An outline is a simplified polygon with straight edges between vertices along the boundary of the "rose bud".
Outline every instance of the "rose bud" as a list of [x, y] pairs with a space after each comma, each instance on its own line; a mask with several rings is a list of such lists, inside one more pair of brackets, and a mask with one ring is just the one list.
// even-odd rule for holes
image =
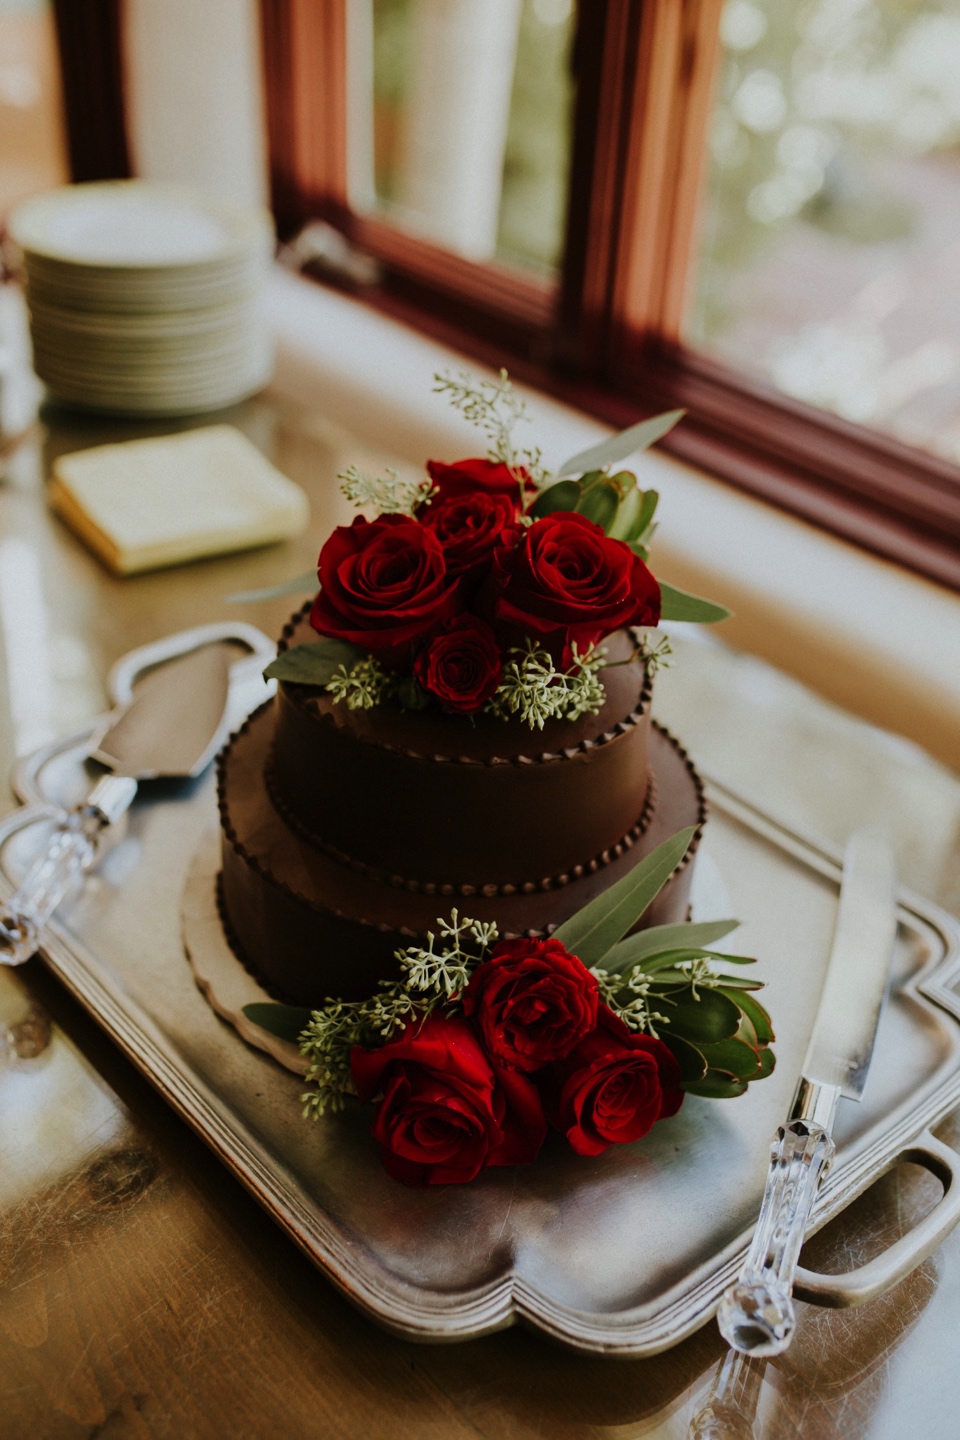
[[598, 1011], [598, 1024], [555, 1069], [551, 1078], [549, 1107], [552, 1123], [565, 1134], [573, 1150], [582, 1155], [598, 1155], [611, 1144], [632, 1142], [647, 1134], [657, 1121], [677, 1113], [683, 1100], [679, 1065], [666, 1043], [647, 1035], [633, 1033], [602, 1003]]
[[517, 546], [496, 549], [490, 581], [494, 594], [494, 621], [510, 633], [538, 637], [562, 663], [569, 664], [572, 643], [582, 652], [620, 627], [632, 625], [657, 626], [660, 616], [660, 590], [657, 580], [625, 542], [606, 536], [601, 528], [578, 513], [558, 512], [540, 518], [524, 531]]
[[516, 514], [520, 507], [522, 481], [525, 491], [533, 493], [535, 487], [526, 470], [519, 466], [516, 472], [505, 464], [482, 458], [469, 458], [451, 464], [430, 460], [426, 467], [437, 491], [433, 503], [441, 503], [453, 498], [469, 497], [480, 493], [505, 495], [514, 505]]
[[318, 570], [321, 589], [311, 612], [310, 623], [319, 633], [355, 643], [386, 663], [398, 666], [410, 658], [414, 644], [460, 608], [459, 582], [448, 570], [442, 548], [433, 531], [407, 516], [386, 514], [371, 522], [357, 516], [352, 525], [335, 529], [320, 551]]
[[469, 613], [456, 616], [440, 633], [433, 636], [415, 662], [415, 674], [422, 688], [439, 700], [443, 709], [449, 712], [475, 712], [496, 690], [500, 681], [502, 665], [500, 651], [492, 631], [483, 621]]
[[477, 967], [462, 997], [464, 1010], [477, 1026], [488, 1054], [522, 1071], [530, 1072], [567, 1056], [573, 1047], [597, 1025], [598, 983], [578, 958], [570, 954], [557, 939], [519, 939], [500, 942], [487, 960]]
[[435, 500], [421, 510], [419, 518], [422, 524], [433, 531], [443, 549], [449, 573], [468, 576], [479, 583], [490, 564], [494, 549], [500, 544], [504, 532], [514, 525], [517, 512], [516, 497], [497, 492], [478, 491]]
[[405, 1184], [419, 1186], [469, 1182], [486, 1167], [530, 1163], [539, 1151], [546, 1127], [539, 1095], [527, 1077], [499, 1067], [486, 1056], [476, 1036], [465, 1020], [434, 1013], [418, 1025], [407, 1025], [400, 1034], [376, 1050], [355, 1046], [351, 1052], [351, 1072], [360, 1100], [369, 1101], [381, 1095], [371, 1133], [381, 1146], [384, 1165], [390, 1175]]

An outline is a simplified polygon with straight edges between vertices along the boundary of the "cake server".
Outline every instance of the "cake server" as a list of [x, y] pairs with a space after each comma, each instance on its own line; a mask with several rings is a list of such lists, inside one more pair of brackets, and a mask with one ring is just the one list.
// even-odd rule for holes
[[[218, 627], [200, 627], [146, 648], [121, 662], [128, 697], [91, 736], [89, 756], [111, 771], [97, 782], [85, 801], [62, 815], [47, 844], [7, 904], [0, 906], [0, 964], [20, 965], [36, 952], [44, 928], [64, 896], [77, 884], [101, 851], [107, 833], [130, 807], [141, 781], [164, 778], [190, 779], [204, 771], [224, 740], [229, 721], [230, 670], [238, 652]], [[132, 678], [139, 670], [144, 676], [133, 689]]]
[[831, 1132], [840, 1097], [860, 1101], [871, 1060], [896, 934], [896, 888], [893, 852], [883, 832], [866, 828], [852, 834], [845, 855], [839, 907], [824, 987], [789, 1122], [780, 1128], [771, 1150], [771, 1160], [758, 1223], [740, 1277], [724, 1294], [717, 1317], [723, 1338], [737, 1351], [762, 1357], [782, 1353], [789, 1345], [795, 1325], [792, 1291], [799, 1254], [815, 1198], [836, 1151]]

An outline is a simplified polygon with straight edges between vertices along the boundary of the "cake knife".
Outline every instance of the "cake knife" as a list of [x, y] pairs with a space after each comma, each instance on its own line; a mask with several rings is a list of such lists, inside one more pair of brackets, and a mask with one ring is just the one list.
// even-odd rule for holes
[[895, 869], [891, 845], [881, 830], [863, 829], [851, 835], [845, 855], [839, 907], [826, 979], [790, 1117], [775, 1139], [758, 1223], [740, 1277], [724, 1294], [717, 1317], [721, 1333], [734, 1350], [759, 1356], [779, 1355], [788, 1347], [796, 1324], [791, 1292], [797, 1263], [814, 1200], [835, 1153], [831, 1130], [840, 1097], [860, 1101], [872, 1055], [896, 933]]
[[[138, 683], [129, 703], [115, 710], [91, 739], [90, 757], [111, 771], [97, 782], [85, 801], [64, 814], [47, 844], [9, 901], [0, 905], [0, 965], [21, 965], [36, 952], [43, 930], [59, 903], [90, 867], [101, 850], [106, 831], [120, 819], [134, 799], [140, 781], [163, 778], [193, 779], [205, 769], [224, 740], [228, 719], [231, 663], [236, 660], [236, 647], [222, 640], [199, 645], [153, 666]], [[163, 644], [168, 656], [178, 636]]]

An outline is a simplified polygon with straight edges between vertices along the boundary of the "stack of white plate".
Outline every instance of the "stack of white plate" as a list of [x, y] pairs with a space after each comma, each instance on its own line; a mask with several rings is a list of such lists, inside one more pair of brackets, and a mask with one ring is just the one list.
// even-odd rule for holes
[[134, 180], [68, 186], [24, 202], [9, 219], [9, 234], [21, 253], [26, 280], [36, 372], [59, 401], [102, 412], [148, 415], [178, 415], [218, 409], [257, 391], [270, 375], [271, 353], [261, 307], [262, 282], [273, 250], [273, 225], [267, 212], [240, 210], [188, 189]]

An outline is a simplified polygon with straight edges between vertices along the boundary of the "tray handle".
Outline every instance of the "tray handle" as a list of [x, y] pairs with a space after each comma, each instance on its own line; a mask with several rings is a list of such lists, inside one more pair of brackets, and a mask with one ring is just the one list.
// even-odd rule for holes
[[926, 1131], [918, 1139], [898, 1153], [888, 1170], [903, 1160], [922, 1165], [941, 1181], [945, 1192], [932, 1210], [909, 1232], [894, 1243], [878, 1257], [859, 1267], [841, 1274], [824, 1274], [797, 1266], [793, 1294], [802, 1300], [828, 1308], [847, 1308], [861, 1305], [879, 1297], [905, 1278], [936, 1249], [960, 1221], [960, 1155]]

